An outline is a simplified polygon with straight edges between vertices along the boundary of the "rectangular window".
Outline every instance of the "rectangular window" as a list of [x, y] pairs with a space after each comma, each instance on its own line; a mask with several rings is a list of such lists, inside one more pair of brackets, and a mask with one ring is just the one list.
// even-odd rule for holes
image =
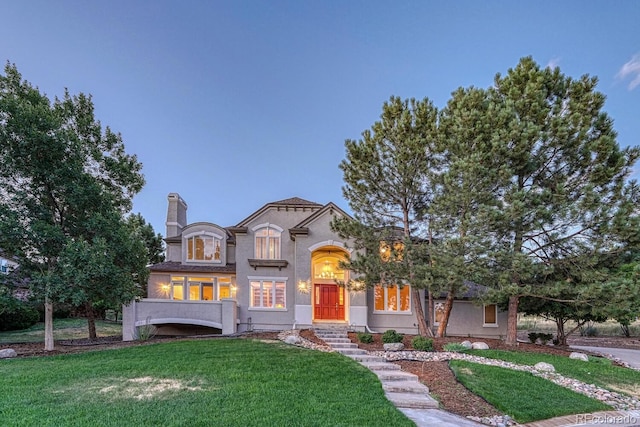
[[406, 285], [401, 288], [396, 285], [385, 286], [377, 285], [374, 289], [374, 310], [377, 311], [404, 312], [410, 312], [411, 304], [410, 286]]
[[282, 309], [286, 309], [286, 281], [270, 279], [257, 279], [250, 281], [251, 294], [250, 303], [251, 307], [259, 308]]
[[177, 300], [184, 300], [184, 287], [183, 283], [173, 283], [173, 288], [172, 299]]
[[183, 300], [187, 299], [191, 301], [218, 301], [224, 298], [232, 298], [232, 278], [226, 277], [171, 276], [171, 299], [178, 300]]
[[202, 300], [213, 300], [215, 299], [214, 294], [214, 290], [213, 283], [202, 283]]
[[484, 305], [484, 325], [482, 326], [497, 326], [497, 305], [495, 304], [487, 304], [489, 305]]

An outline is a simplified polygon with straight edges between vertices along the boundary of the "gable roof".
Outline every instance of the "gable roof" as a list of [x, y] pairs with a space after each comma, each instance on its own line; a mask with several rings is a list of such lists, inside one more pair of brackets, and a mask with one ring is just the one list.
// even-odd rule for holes
[[329, 212], [336, 211], [340, 214], [348, 218], [352, 217], [335, 204], [333, 202], [329, 202], [319, 210], [315, 212], [294, 227], [292, 228], [301, 228], [306, 227], [316, 219], [321, 216], [326, 212], [329, 211]]
[[278, 201], [269, 203], [268, 205], [279, 205], [298, 206], [296, 205], [303, 206], [316, 206], [318, 207], [323, 206], [315, 202], [310, 201], [297, 197], [293, 197], [291, 198], [285, 199]]
[[320, 209], [323, 205], [313, 202], [297, 197], [290, 198], [268, 203], [241, 221], [234, 227], [229, 227], [230, 231], [246, 226], [249, 222], [270, 208], [294, 208], [310, 209], [310, 211]]

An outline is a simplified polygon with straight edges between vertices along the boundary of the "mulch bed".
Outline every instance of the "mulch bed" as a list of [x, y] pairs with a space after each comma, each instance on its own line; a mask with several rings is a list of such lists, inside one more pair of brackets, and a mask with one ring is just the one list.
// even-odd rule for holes
[[457, 381], [447, 362], [400, 361], [395, 363], [400, 365], [402, 370], [417, 375], [420, 381], [427, 386], [432, 397], [438, 400], [443, 408], [448, 411], [462, 416], [489, 417], [503, 414], [481, 397], [473, 393]]

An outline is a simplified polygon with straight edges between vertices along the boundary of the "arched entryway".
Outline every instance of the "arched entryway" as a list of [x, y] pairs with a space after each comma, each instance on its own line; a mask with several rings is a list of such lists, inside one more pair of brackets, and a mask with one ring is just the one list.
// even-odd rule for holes
[[345, 282], [348, 278], [348, 271], [340, 268], [340, 262], [348, 259], [348, 254], [344, 249], [333, 246], [327, 246], [315, 250], [312, 254], [312, 265], [311, 265], [313, 292], [312, 298], [313, 310], [313, 320], [323, 322], [343, 322], [348, 320], [348, 295], [345, 291], [344, 287], [339, 285], [338, 282]]

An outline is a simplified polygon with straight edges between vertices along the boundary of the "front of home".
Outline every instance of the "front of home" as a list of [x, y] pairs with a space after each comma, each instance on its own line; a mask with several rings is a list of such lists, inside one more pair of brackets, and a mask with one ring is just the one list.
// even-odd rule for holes
[[[233, 227], [224, 227], [208, 222], [187, 223], [187, 203], [176, 192], [168, 195], [168, 207], [166, 227], [166, 262], [151, 266], [146, 299], [133, 302], [123, 308], [123, 340], [135, 340], [137, 327], [153, 324], [161, 334], [206, 333], [230, 334], [257, 330], [278, 330], [341, 325], [356, 330], [383, 331], [391, 329], [406, 333], [417, 333], [415, 304], [425, 304], [424, 292], [420, 293], [420, 301], [414, 301], [409, 287], [380, 287], [358, 291], [349, 291], [336, 282], [349, 280], [349, 272], [339, 268], [339, 263], [352, 255], [347, 242], [332, 231], [330, 224], [335, 217], [349, 215], [333, 203], [323, 205], [298, 198], [293, 198], [266, 204]], [[500, 336], [507, 322], [500, 326], [496, 317], [495, 324], [485, 328], [483, 336]], [[481, 313], [482, 307], [470, 306], [459, 313], [467, 319], [469, 310]], [[455, 306], [451, 321], [456, 318]]]

